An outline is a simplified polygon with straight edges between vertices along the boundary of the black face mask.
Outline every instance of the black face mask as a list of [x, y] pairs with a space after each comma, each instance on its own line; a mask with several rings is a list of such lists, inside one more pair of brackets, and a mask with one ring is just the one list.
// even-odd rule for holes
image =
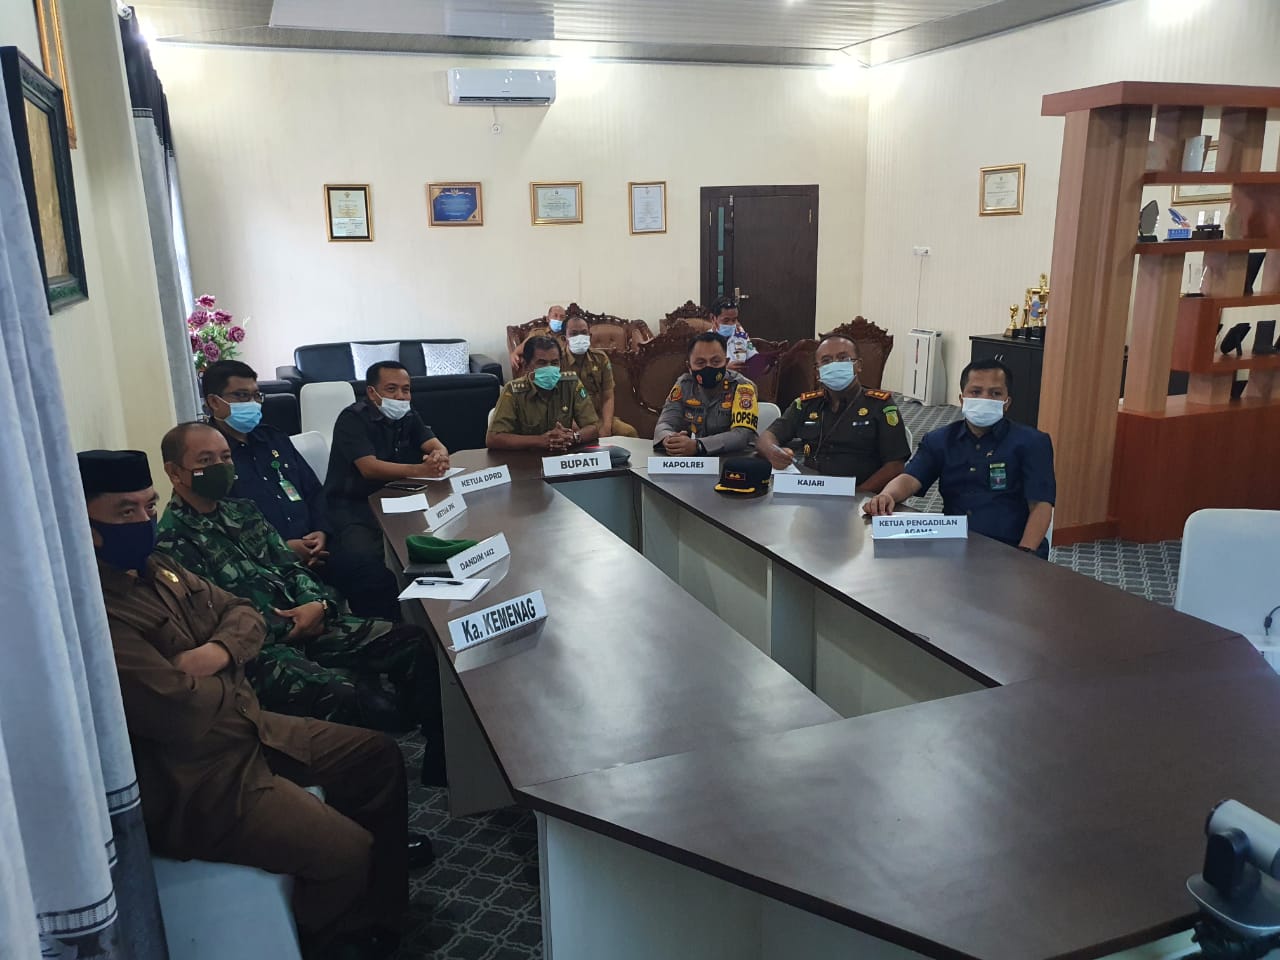
[[146, 561], [154, 550], [157, 538], [157, 520], [152, 518], [132, 523], [113, 524], [90, 520], [90, 526], [99, 533], [103, 544], [97, 548], [97, 555], [106, 563], [120, 570], [136, 570], [140, 572], [146, 567]]
[[691, 372], [698, 384], [705, 389], [710, 389], [715, 387], [721, 383], [725, 376], [725, 368], [708, 366]]

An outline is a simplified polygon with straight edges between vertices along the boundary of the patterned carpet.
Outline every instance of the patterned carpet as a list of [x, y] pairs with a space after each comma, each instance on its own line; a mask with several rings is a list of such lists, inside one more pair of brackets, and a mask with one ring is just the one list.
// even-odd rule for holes
[[[411, 829], [430, 835], [437, 852], [437, 862], [427, 871], [412, 877], [411, 928], [404, 939], [396, 960], [540, 960], [542, 955], [536, 825], [532, 814], [514, 809], [477, 817], [450, 818], [444, 791], [417, 786], [410, 791]], [[1181, 541], [1146, 544], [1110, 540], [1052, 549], [1050, 561], [1156, 602], [1172, 605], [1176, 585]], [[958, 406], [925, 407], [900, 400], [903, 418], [917, 443], [926, 432], [960, 417]], [[400, 740], [411, 776], [421, 767], [422, 741], [415, 736]], [[931, 512], [941, 512], [941, 500], [934, 488], [912, 501], [912, 505]]]

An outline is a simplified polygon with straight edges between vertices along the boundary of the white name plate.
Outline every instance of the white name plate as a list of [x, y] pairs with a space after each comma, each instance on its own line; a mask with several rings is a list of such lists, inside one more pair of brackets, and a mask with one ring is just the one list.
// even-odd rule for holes
[[450, 621], [448, 625], [454, 651], [460, 650], [519, 631], [527, 632], [548, 616], [542, 592], [538, 590]]
[[466, 493], [510, 483], [511, 477], [508, 465], [503, 465], [499, 467], [490, 468], [455, 477], [451, 481], [452, 488], [455, 494]]
[[571, 454], [543, 458], [543, 477], [550, 477], [600, 472], [612, 469], [609, 451], [596, 451], [591, 453]]
[[510, 550], [504, 534], [501, 533], [482, 541], [472, 548], [450, 557], [447, 562], [451, 575], [457, 578], [468, 578], [471, 574], [510, 556]]
[[849, 477], [822, 476], [807, 474], [782, 472], [773, 474], [773, 489], [775, 494], [811, 494], [851, 497], [856, 496], [856, 478]]
[[426, 523], [428, 531], [434, 531], [445, 524], [450, 522], [467, 509], [467, 504], [461, 495], [454, 493], [438, 503], [429, 507], [426, 512]]
[[936, 514], [908, 514], [904, 513], [887, 516], [876, 516], [872, 518], [872, 539], [966, 539], [968, 534], [967, 517]]
[[720, 475], [720, 464], [718, 458], [712, 457], [661, 457], [656, 456], [648, 458], [648, 474], [709, 474]]

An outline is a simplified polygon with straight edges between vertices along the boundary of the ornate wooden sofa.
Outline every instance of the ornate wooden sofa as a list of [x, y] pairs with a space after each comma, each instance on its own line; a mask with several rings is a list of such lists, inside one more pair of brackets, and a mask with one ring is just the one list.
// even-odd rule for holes
[[[566, 317], [582, 316], [588, 324], [592, 347], [609, 351], [632, 352], [641, 344], [653, 339], [653, 333], [645, 321], [626, 319], [603, 313], [593, 313], [582, 308], [577, 303], [571, 303], [566, 309]], [[509, 356], [533, 333], [549, 333], [549, 328], [545, 317], [538, 317], [523, 324], [507, 326], [507, 351]], [[513, 376], [519, 374], [513, 369]]]
[[816, 389], [816, 373], [814, 365], [814, 353], [821, 337], [837, 333], [848, 337], [857, 344], [862, 361], [860, 375], [862, 385], [876, 390], [882, 387], [884, 369], [894, 342], [894, 337], [860, 315], [851, 321], [840, 325], [814, 339], [808, 338], [791, 343], [781, 358], [777, 393], [779, 405], [790, 403], [801, 394]]

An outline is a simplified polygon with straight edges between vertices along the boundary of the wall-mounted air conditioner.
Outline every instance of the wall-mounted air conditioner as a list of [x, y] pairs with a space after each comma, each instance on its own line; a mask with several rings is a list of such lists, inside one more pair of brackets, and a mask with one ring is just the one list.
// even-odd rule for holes
[[554, 102], [556, 94], [556, 73], [549, 70], [451, 68], [447, 71], [449, 103], [455, 105], [504, 105], [545, 106]]

